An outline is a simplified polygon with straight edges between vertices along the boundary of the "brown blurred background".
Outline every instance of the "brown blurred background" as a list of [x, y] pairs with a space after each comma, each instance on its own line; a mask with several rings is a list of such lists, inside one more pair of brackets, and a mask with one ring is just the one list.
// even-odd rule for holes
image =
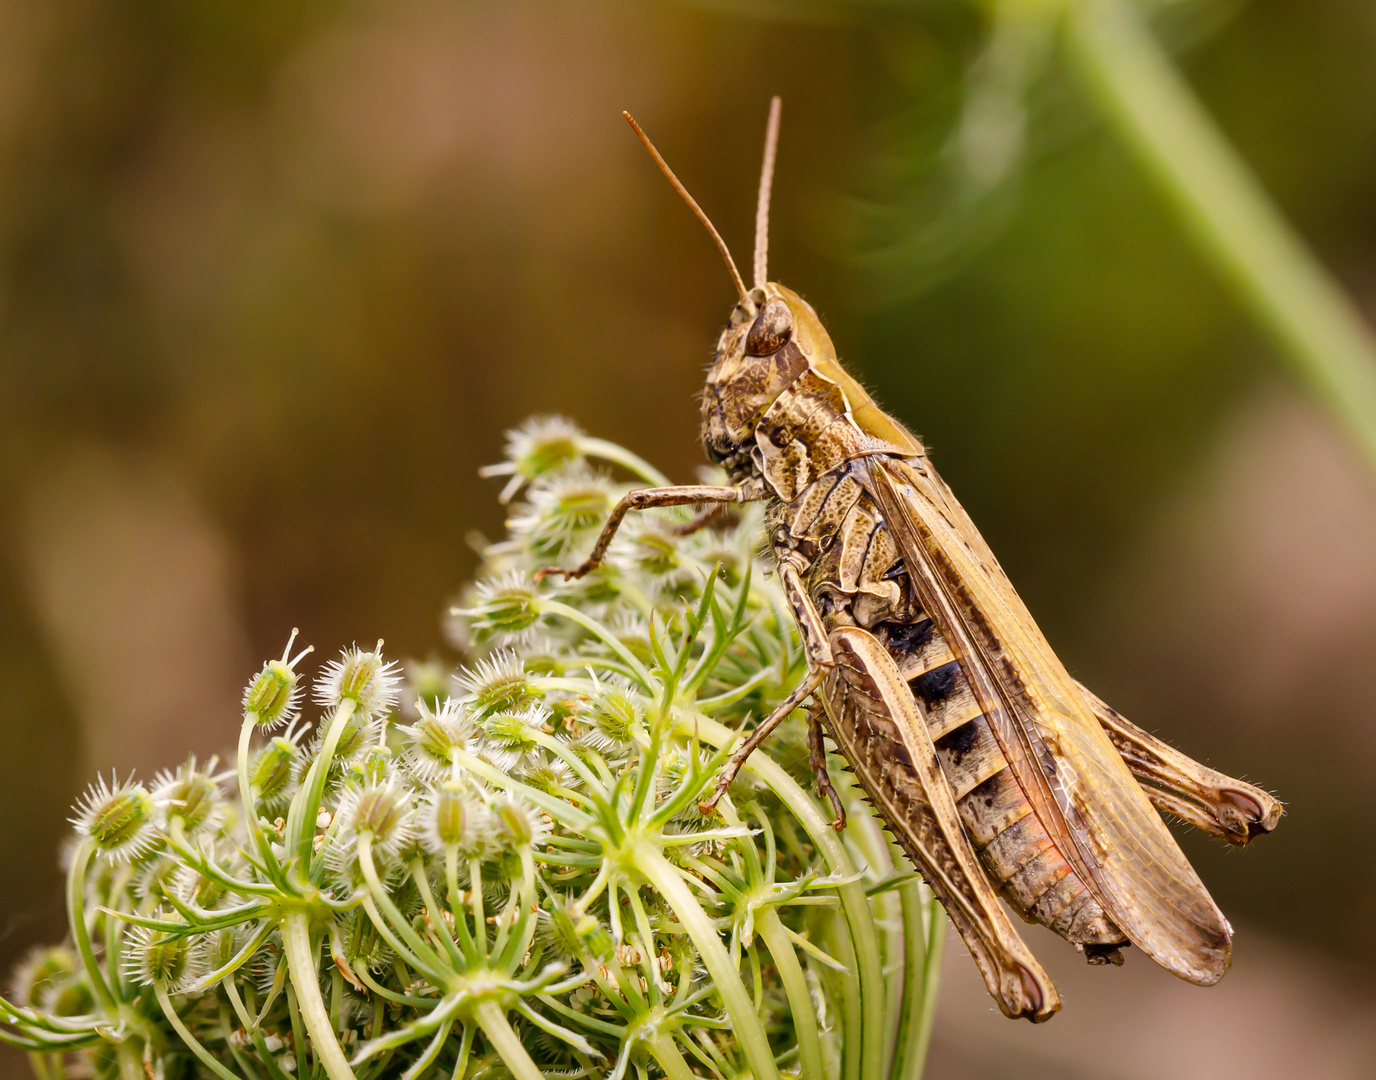
[[[62, 931], [56, 851], [69, 803], [99, 768], [147, 771], [230, 745], [243, 681], [298, 625], [323, 654], [380, 636], [400, 656], [444, 654], [438, 616], [473, 564], [467, 533], [501, 528], [494, 487], [475, 472], [500, 456], [503, 430], [533, 412], [562, 412], [687, 480], [700, 462], [694, 394], [734, 294], [712, 247], [625, 129], [618, 110], [632, 108], [745, 262], [767, 95], [784, 97], [771, 273], [815, 301], [850, 367], [933, 446], [936, 459], [1075, 673], [1136, 720], [1207, 762], [1270, 785], [1290, 806], [1280, 832], [1242, 853], [1188, 837], [1187, 850], [1239, 930], [1235, 972], [1216, 990], [1190, 989], [1133, 955], [1124, 970], [1087, 970], [1065, 946], [1033, 933], [1067, 999], [1064, 1014], [1038, 1030], [997, 1018], [957, 942], [950, 950], [930, 1077], [1376, 1076], [1376, 869], [1370, 823], [1376, 738], [1376, 482], [1301, 395], [1063, 71], [1054, 40], [991, 55], [981, 12], [952, 0], [903, 5], [374, 2], [281, 4], [271, 0], [0, 0], [0, 814], [1, 962]], [[1376, 305], [1376, 8], [1356, 0], [1159, 3], [1157, 27], [1211, 110], [1303, 233], [1369, 314]]]

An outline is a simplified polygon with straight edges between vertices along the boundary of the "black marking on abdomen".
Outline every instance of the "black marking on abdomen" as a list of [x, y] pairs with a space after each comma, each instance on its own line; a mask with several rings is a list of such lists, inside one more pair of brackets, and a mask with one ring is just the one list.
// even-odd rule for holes
[[887, 649], [896, 660], [916, 652], [929, 642], [934, 632], [934, 623], [929, 619], [925, 618], [919, 621], [908, 623], [898, 623], [892, 622], [881, 624], [882, 628], [887, 631]]
[[909, 684], [915, 694], [930, 706], [948, 698], [956, 688], [960, 675], [960, 667], [958, 661], [953, 661], [925, 673], [913, 679]]
[[935, 744], [938, 748], [947, 751], [959, 763], [960, 758], [972, 748], [975, 743], [978, 733], [976, 723], [972, 720], [941, 737]]

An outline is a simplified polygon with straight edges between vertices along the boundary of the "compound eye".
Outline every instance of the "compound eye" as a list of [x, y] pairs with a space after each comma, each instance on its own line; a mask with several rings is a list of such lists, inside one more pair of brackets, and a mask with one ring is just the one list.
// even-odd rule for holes
[[775, 353], [790, 341], [793, 331], [793, 319], [787, 304], [780, 300], [773, 300], [764, 306], [755, 320], [746, 338], [745, 353], [754, 356], [766, 356]]

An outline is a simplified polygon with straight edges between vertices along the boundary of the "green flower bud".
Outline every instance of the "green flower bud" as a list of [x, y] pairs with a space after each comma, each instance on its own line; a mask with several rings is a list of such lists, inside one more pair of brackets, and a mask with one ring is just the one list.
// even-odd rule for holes
[[472, 857], [480, 852], [490, 829], [490, 817], [484, 805], [456, 781], [448, 781], [439, 785], [431, 792], [423, 816], [425, 839], [433, 851], [440, 853], [448, 849], [456, 850], [462, 858]]
[[474, 728], [465, 708], [454, 699], [446, 699], [437, 711], [432, 711], [427, 704], [420, 703], [420, 716], [415, 724], [398, 728], [406, 739], [403, 755], [403, 766], [413, 775], [424, 782], [433, 782], [449, 775], [454, 771], [454, 750], [468, 750], [474, 734]]
[[582, 468], [538, 480], [529, 490], [527, 503], [522, 512], [508, 520], [508, 529], [514, 535], [524, 537], [526, 550], [540, 559], [560, 557], [584, 540], [589, 532], [600, 529], [616, 502], [616, 491], [609, 478]]
[[193, 937], [189, 935], [175, 935], [165, 931], [136, 927], [130, 933], [124, 964], [126, 976], [137, 985], [161, 985], [172, 991], [195, 981], [202, 973], [199, 950], [193, 949]]
[[393, 756], [391, 751], [387, 746], [378, 745], [369, 749], [361, 760], [350, 766], [349, 773], [349, 783], [356, 787], [375, 786], [385, 786], [390, 776]]
[[534, 686], [522, 660], [513, 652], [504, 650], [478, 662], [473, 669], [462, 669], [455, 680], [460, 700], [471, 708], [479, 718], [498, 710], [515, 710], [540, 696], [540, 691]]
[[199, 962], [200, 967], [205, 974], [216, 971], [230, 963], [236, 955], [241, 944], [239, 936], [233, 928], [227, 928], [199, 935], [197, 944], [200, 951]]
[[369, 834], [380, 844], [395, 843], [405, 831], [409, 814], [407, 802], [399, 792], [389, 787], [369, 787], [361, 790], [351, 802], [348, 811], [342, 810], [353, 829], [360, 834]]
[[130, 781], [122, 785], [113, 782], [111, 786], [102, 778], [89, 788], [78, 805], [72, 823], [80, 835], [90, 838], [102, 854], [118, 861], [132, 861], [149, 851], [156, 839], [154, 824], [155, 801], [144, 786]]
[[482, 468], [479, 474], [485, 477], [506, 476], [512, 477], [500, 495], [504, 504], [519, 490], [523, 483], [559, 469], [582, 457], [580, 442], [583, 433], [570, 421], [557, 417], [532, 418], [520, 427], [507, 432], [506, 461], [501, 464]]
[[298, 631], [293, 629], [282, 658], [268, 662], [246, 687], [243, 697], [243, 707], [245, 718], [263, 728], [269, 728], [292, 721], [298, 713], [301, 694], [296, 666], [312, 649], [308, 647], [293, 658], [289, 658]]
[[477, 602], [475, 606], [465, 609], [456, 609], [455, 613], [469, 617], [477, 630], [511, 636], [520, 635], [534, 627], [541, 617], [538, 597], [532, 585], [519, 574], [514, 572], [501, 578], [480, 583], [476, 588]]
[[42, 1008], [48, 995], [62, 983], [78, 976], [80, 972], [80, 960], [72, 949], [64, 945], [33, 949], [16, 967], [13, 975], [11, 995], [19, 1005]]
[[502, 797], [493, 804], [493, 814], [501, 834], [509, 843], [518, 848], [534, 845], [550, 831], [547, 822], [528, 804], [513, 797]]
[[383, 662], [381, 640], [374, 651], [364, 651], [356, 647], [343, 651], [340, 658], [329, 662], [317, 680], [314, 698], [323, 708], [337, 708], [345, 699], [355, 702], [357, 714], [370, 718], [389, 712], [396, 704], [400, 680], [397, 662]]
[[493, 754], [494, 762], [501, 768], [508, 771], [531, 754], [538, 745], [534, 736], [545, 731], [548, 723], [548, 711], [538, 705], [517, 713], [504, 712], [491, 716], [483, 725], [483, 730]]
[[294, 782], [294, 766], [300, 755], [300, 748], [289, 737], [277, 736], [259, 751], [250, 764], [249, 771], [250, 784], [261, 802], [269, 805], [279, 803], [289, 794]]
[[198, 770], [194, 757], [176, 771], [159, 773], [154, 779], [154, 796], [162, 809], [164, 818], [170, 826], [172, 818], [180, 818], [185, 832], [192, 834], [204, 827], [213, 828], [219, 823], [223, 806], [223, 797], [218, 785], [210, 773], [216, 763], [213, 758], [204, 771]]
[[594, 727], [587, 741], [596, 748], [603, 750], [625, 747], [631, 743], [642, 726], [644, 712], [642, 704], [631, 691], [610, 686], [590, 701], [585, 714]]

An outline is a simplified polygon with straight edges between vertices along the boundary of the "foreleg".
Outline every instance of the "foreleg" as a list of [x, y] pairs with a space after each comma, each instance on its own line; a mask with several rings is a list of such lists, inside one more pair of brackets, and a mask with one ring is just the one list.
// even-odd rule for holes
[[557, 568], [545, 568], [536, 572], [536, 580], [556, 574], [572, 579], [582, 578], [601, 564], [611, 543], [627, 512], [663, 507], [711, 503], [721, 504], [744, 503], [762, 497], [757, 484], [748, 483], [736, 486], [693, 485], [642, 489], [630, 492], [619, 500], [608, 519], [590, 555], [583, 563], [571, 569]]

